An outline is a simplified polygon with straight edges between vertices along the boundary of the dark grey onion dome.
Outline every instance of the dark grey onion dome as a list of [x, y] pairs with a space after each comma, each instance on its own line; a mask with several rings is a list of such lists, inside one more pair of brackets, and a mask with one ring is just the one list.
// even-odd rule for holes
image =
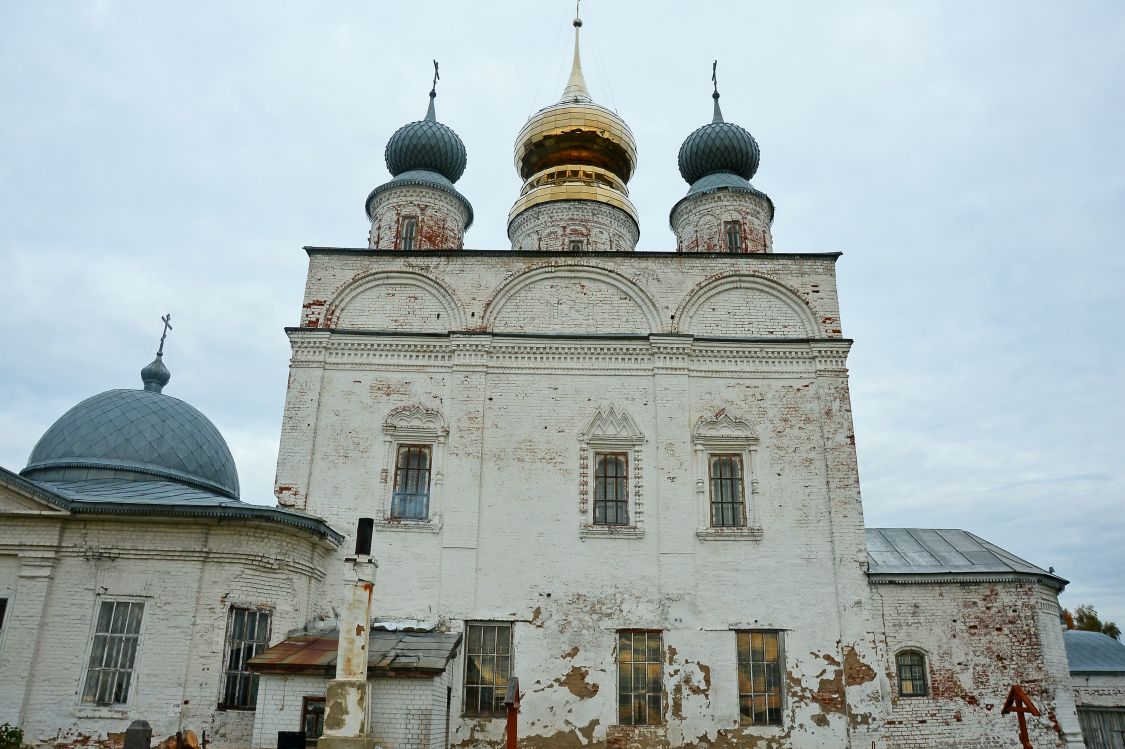
[[49, 428], [35, 446], [21, 475], [38, 480], [63, 480], [76, 478], [133, 477], [138, 480], [157, 477], [238, 499], [239, 485], [235, 463], [227, 444], [218, 430], [203, 414], [183, 401], [156, 391], [120, 389], [104, 392], [87, 399], [70, 409]]
[[171, 376], [170, 372], [164, 364], [162, 360], [162, 354], [158, 353], [153, 361], [141, 370], [141, 376], [145, 391], [157, 392], [161, 392], [163, 387], [170, 381]]
[[408, 171], [421, 170], [436, 172], [452, 182], [456, 182], [464, 173], [467, 162], [467, 152], [459, 136], [449, 127], [436, 121], [433, 103], [436, 93], [432, 91], [430, 105], [425, 119], [407, 124], [394, 133], [388, 142], [385, 151], [386, 166], [394, 177]]
[[754, 176], [759, 166], [760, 152], [758, 144], [750, 133], [738, 125], [724, 122], [718, 103], [718, 95], [715, 93], [715, 112], [713, 122], [697, 129], [687, 137], [681, 146], [678, 157], [679, 171], [689, 185], [693, 185], [701, 178], [717, 172], [729, 172], [748, 180]]

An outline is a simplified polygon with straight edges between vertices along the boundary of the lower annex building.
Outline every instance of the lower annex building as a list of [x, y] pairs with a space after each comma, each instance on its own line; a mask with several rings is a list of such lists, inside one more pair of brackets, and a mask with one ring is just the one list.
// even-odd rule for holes
[[359, 517], [372, 517], [379, 570], [368, 659], [370, 737], [385, 749], [501, 746], [504, 687], [515, 676], [522, 686], [521, 742], [524, 747], [992, 747], [1014, 745], [1016, 718], [999, 714], [1010, 686], [1021, 684], [1042, 714], [1028, 719], [1035, 747], [1083, 747], [1059, 618], [1058, 596], [1066, 581], [963, 530], [864, 528], [835, 267], [839, 255], [773, 252], [771, 199], [751, 184], [761, 154], [751, 134], [722, 117], [716, 88], [713, 120], [687, 137], [678, 158], [689, 192], [670, 211], [677, 252], [636, 252], [640, 224], [626, 187], [636, 166], [636, 141], [620, 116], [592, 100], [581, 72], [576, 21], [574, 65], [561, 101], [534, 114], [517, 137], [516, 166], [524, 185], [509, 217], [510, 251], [463, 250], [473, 207], [454, 187], [467, 165], [462, 140], [430, 111], [392, 136], [385, 154], [393, 179], [372, 191], [365, 204], [371, 227], [367, 248], [308, 248], [309, 270], [298, 326], [286, 329], [293, 351], [272, 509], [241, 502], [231, 454], [215, 428], [197, 410], [161, 392], [169, 377], [160, 357], [143, 371], [144, 390], [112, 390], [80, 403], [46, 432], [20, 474], [0, 471], [0, 720], [19, 724], [31, 745], [116, 744], [131, 719], [148, 720], [157, 739], [188, 728], [220, 747], [275, 747], [279, 731], [302, 731], [314, 742], [324, 727], [324, 691], [334, 667], [342, 572]]

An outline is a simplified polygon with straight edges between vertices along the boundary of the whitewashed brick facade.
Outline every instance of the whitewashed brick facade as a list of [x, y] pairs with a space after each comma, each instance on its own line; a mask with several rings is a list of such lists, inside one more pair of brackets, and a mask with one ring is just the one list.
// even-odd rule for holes
[[514, 251], [569, 251], [571, 242], [581, 242], [583, 251], [604, 252], [628, 252], [634, 250], [639, 240], [639, 229], [636, 223], [625, 211], [611, 205], [591, 200], [559, 200], [535, 205], [521, 212], [509, 222], [508, 235]]
[[369, 233], [369, 247], [376, 249], [402, 249], [403, 220], [408, 217], [417, 220], [414, 249], [457, 249], [462, 247], [465, 229], [472, 216], [463, 201], [445, 191], [422, 184], [405, 184], [385, 190], [374, 196], [368, 206], [371, 227]]
[[727, 252], [726, 225], [730, 222], [738, 222], [742, 245], [739, 251], [753, 253], [772, 252], [772, 232], [773, 206], [765, 195], [721, 189], [716, 191], [684, 198], [671, 211], [670, 222], [677, 239], [677, 252]]

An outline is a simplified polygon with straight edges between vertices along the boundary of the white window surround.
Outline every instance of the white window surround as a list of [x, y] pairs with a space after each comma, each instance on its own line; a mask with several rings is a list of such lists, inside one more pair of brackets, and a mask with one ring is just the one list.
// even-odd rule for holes
[[[581, 538], [639, 538], [644, 535], [643, 518], [643, 445], [647, 441], [635, 423], [624, 410], [619, 410], [613, 407], [599, 408], [578, 436], [579, 446], [579, 511], [581, 524], [579, 534]], [[625, 453], [628, 457], [629, 472], [628, 481], [628, 525], [595, 525], [593, 521], [592, 503], [593, 499], [591, 487], [595, 453], [602, 452]]]
[[[127, 718], [134, 707], [134, 697], [137, 692], [148, 617], [146, 612], [150, 598], [143, 596], [117, 595], [97, 595], [94, 600], [86, 645], [83, 652], [75, 704], [73, 708], [73, 716], [80, 718], [99, 718], [122, 719]], [[138, 641], [133, 663], [129, 690], [125, 703], [116, 705], [99, 705], [82, 701], [95, 636], [97, 632], [98, 619], [102, 604], [107, 602], [142, 603], [142, 610]]]
[[[756, 464], [759, 441], [746, 421], [735, 418], [723, 409], [711, 415], [700, 417], [693, 431], [695, 484], [697, 499], [697, 527], [696, 536], [702, 541], [723, 540], [757, 540], [763, 536], [758, 507], [759, 483]], [[743, 492], [747, 525], [739, 527], [711, 527], [709, 472], [709, 455], [718, 454], [738, 454], [742, 456], [744, 485]]]
[[[382, 486], [376, 525], [379, 530], [427, 532], [436, 533], [440, 530], [442, 514], [443, 467], [448, 430], [440, 412], [418, 403], [392, 409], [384, 421], [383, 428], [385, 446], [383, 464], [379, 474], [379, 480]], [[431, 447], [431, 463], [429, 516], [425, 521], [391, 517], [394, 471], [400, 445], [427, 445]]]

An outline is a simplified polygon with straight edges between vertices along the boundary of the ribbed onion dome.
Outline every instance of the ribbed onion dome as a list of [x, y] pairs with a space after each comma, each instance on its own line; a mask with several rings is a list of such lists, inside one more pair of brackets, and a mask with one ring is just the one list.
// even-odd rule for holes
[[697, 129], [686, 138], [679, 151], [678, 160], [680, 173], [688, 184], [692, 185], [705, 176], [721, 172], [728, 172], [748, 180], [754, 176], [759, 166], [760, 152], [758, 144], [750, 133], [738, 125], [724, 121], [719, 106], [719, 94], [714, 93], [714, 121]]
[[240, 493], [236, 467], [227, 443], [212, 422], [189, 404], [160, 392], [171, 375], [159, 358], [143, 370], [144, 390], [117, 389], [104, 392], [82, 401], [64, 414], [48, 429], [34, 447], [27, 465], [20, 474], [39, 480], [72, 480], [77, 472], [87, 479], [134, 474], [138, 479], [163, 479], [237, 499]]
[[385, 148], [385, 161], [388, 169], [394, 177], [409, 171], [428, 171], [437, 173], [454, 183], [463, 175], [467, 164], [467, 153], [464, 144], [454, 130], [436, 120], [434, 105], [435, 92], [431, 90], [429, 107], [425, 119], [404, 125], [392, 135]]

